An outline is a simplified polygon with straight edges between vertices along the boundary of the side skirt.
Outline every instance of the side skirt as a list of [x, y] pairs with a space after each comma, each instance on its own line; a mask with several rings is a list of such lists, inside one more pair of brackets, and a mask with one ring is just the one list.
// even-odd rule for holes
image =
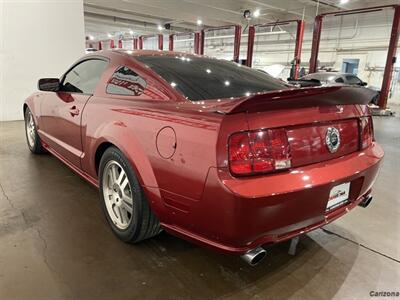
[[76, 173], [95, 187], [97, 188], [99, 187], [98, 180], [72, 164], [48, 145], [42, 141], [42, 146], [49, 152], [57, 158], [62, 162]]

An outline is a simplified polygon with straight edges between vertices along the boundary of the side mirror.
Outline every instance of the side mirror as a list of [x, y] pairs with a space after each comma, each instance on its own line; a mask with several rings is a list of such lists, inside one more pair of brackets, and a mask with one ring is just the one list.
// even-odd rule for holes
[[42, 91], [50, 91], [55, 92], [59, 91], [60, 87], [60, 80], [57, 78], [43, 78], [38, 80], [38, 89]]
[[359, 85], [363, 86], [367, 86], [369, 84], [366, 82], [361, 82], [361, 84]]

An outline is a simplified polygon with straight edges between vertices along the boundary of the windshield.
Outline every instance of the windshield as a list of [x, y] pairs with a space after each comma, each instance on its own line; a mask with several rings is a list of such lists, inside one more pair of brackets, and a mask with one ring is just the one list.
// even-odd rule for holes
[[288, 85], [264, 73], [229, 61], [202, 57], [166, 56], [137, 56], [136, 59], [148, 66], [188, 99], [194, 101], [247, 96], [253, 93], [287, 89]]

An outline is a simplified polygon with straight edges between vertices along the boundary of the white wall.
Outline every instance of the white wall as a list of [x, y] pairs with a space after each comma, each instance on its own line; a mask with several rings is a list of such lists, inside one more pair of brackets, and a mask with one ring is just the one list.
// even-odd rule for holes
[[37, 80], [42, 77], [58, 77], [76, 60], [84, 54], [85, 42], [83, 7], [83, 0], [70, 0], [66, 1], [54, 0], [0, 0], [0, 121], [9, 120], [19, 120], [23, 118], [22, 109], [23, 102], [29, 95], [37, 90]]

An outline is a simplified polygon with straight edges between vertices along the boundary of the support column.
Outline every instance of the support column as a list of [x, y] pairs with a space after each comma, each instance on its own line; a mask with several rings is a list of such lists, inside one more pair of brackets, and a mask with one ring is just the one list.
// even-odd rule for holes
[[158, 48], [159, 50], [163, 50], [163, 36], [162, 34], [158, 34]]
[[169, 51], [173, 51], [174, 47], [174, 36], [175, 35], [171, 34], [169, 36]]
[[195, 32], [194, 37], [194, 52], [195, 54], [199, 54], [199, 48], [200, 34], [199, 32]]
[[205, 39], [205, 31], [203, 30], [200, 31], [199, 40], [199, 53], [200, 55], [204, 55]]
[[239, 62], [240, 52], [241, 37], [241, 33], [242, 27], [239, 25], [235, 25], [235, 31], [234, 46], [234, 50], [233, 59], [235, 62]]
[[254, 26], [250, 26], [248, 30], [248, 42], [247, 55], [247, 59], [246, 64], [248, 67], [252, 67], [253, 53], [254, 46], [255, 32], [255, 28]]
[[138, 40], [138, 47], [139, 49], [143, 49], [143, 36], [140, 36]]
[[389, 96], [390, 90], [393, 74], [393, 68], [396, 62], [397, 56], [396, 58], [397, 47], [399, 39], [400, 25], [400, 6], [397, 6], [393, 9], [395, 10], [394, 15], [391, 34], [389, 46], [386, 63], [384, 75], [381, 89], [380, 98], [378, 104], [381, 109], [387, 109], [387, 101]]
[[299, 76], [299, 75], [301, 60], [302, 46], [304, 34], [304, 30], [305, 24], [304, 20], [299, 20], [297, 23], [296, 43], [295, 50], [294, 61], [295, 59], [295, 66], [294, 79], [297, 80]]
[[312, 45], [310, 62], [309, 73], [314, 73], [317, 71], [318, 63], [318, 56], [320, 41], [321, 36], [322, 24], [323, 16], [319, 15], [315, 18], [314, 24]]

